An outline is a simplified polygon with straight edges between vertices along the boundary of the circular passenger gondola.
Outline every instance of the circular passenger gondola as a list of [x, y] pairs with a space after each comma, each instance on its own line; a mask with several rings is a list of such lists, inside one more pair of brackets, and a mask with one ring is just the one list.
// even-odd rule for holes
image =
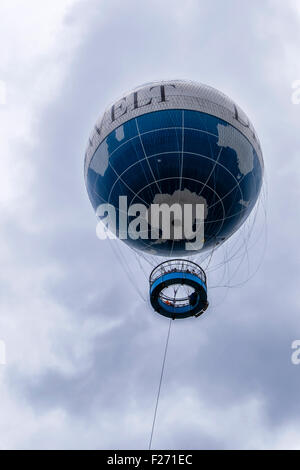
[[150, 286], [150, 302], [155, 311], [164, 316], [175, 319], [184, 318], [194, 316], [198, 317], [205, 311], [208, 306], [207, 295], [206, 276], [204, 271], [200, 266], [193, 262], [182, 259], [175, 259], [173, 260], [164, 262], [159, 265], [151, 272], [149, 280]]

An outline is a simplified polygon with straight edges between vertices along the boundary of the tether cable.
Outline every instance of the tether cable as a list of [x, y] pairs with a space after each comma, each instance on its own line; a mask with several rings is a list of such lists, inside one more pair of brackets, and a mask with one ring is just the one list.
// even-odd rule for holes
[[173, 319], [171, 318], [170, 318], [168, 331], [165, 348], [162, 366], [160, 377], [158, 390], [154, 414], [150, 439], [149, 444], [149, 450], [151, 450], [151, 448], [153, 436], [155, 425], [156, 418], [158, 406], [160, 395], [161, 388], [163, 376], [165, 365], [167, 352], [170, 334], [171, 324]]

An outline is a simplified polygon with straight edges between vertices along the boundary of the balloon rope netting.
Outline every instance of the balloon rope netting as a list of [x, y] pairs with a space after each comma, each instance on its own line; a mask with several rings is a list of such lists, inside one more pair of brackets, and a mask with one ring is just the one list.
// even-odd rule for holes
[[[226, 289], [224, 297], [225, 297], [229, 289], [243, 286], [254, 276], [259, 269], [262, 263], [267, 244], [267, 210], [266, 206], [267, 196], [267, 187], [265, 179], [264, 181], [260, 196], [255, 207], [249, 217], [236, 233], [221, 246], [214, 246], [210, 252], [186, 257], [187, 260], [195, 262], [201, 266], [208, 276], [209, 284], [209, 289], [214, 289], [221, 288]], [[148, 289], [149, 268], [153, 269], [159, 264], [161, 258], [133, 248], [126, 245], [121, 241], [117, 240], [110, 240], [110, 244], [116, 256], [127, 275], [135, 290], [143, 301], [147, 302], [149, 296], [139, 284], [141, 276], [137, 273], [140, 271], [147, 281], [145, 285]], [[255, 266], [251, 268], [249, 253], [255, 251]]]

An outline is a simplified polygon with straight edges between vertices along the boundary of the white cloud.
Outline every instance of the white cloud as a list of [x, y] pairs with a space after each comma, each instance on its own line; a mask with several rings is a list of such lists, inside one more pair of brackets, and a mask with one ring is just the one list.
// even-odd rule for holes
[[1, 80], [5, 82], [6, 100], [5, 106], [0, 106], [0, 150], [1, 154], [0, 173], [0, 206], [2, 210], [16, 217], [26, 226], [32, 203], [30, 196], [30, 189], [35, 177], [34, 163], [26, 156], [27, 150], [39, 144], [39, 137], [36, 132], [38, 116], [42, 106], [49, 104], [58, 94], [66, 72], [70, 64], [74, 49], [79, 45], [81, 30], [77, 22], [66, 22], [66, 15], [77, 0], [64, 0], [49, 2], [42, 2], [31, 0], [25, 3], [20, 0], [4, 1], [0, 5], [1, 28], [0, 32]]
[[[104, 8], [100, 2], [81, 3], [62, 0], [50, 2], [5, 0], [1, 3], [0, 54], [2, 58], [0, 77], [6, 84], [6, 105], [0, 107], [0, 202], [2, 228], [0, 238], [0, 339], [6, 343], [6, 365], [0, 368], [0, 395], [1, 403], [0, 444], [3, 448], [58, 447], [146, 447], [150, 428], [165, 324], [163, 319], [157, 318], [140, 303], [117, 261], [95, 237], [94, 226], [84, 228], [85, 211], [70, 211], [74, 201], [85, 197], [83, 186], [73, 186], [73, 171], [60, 180], [62, 166], [80, 166], [80, 143], [89, 136], [85, 133], [94, 112], [100, 112], [106, 101], [126, 89], [153, 78], [182, 76], [209, 83], [222, 89], [250, 109], [262, 141], [271, 182], [272, 213], [269, 252], [264, 270], [245, 288], [234, 292], [195, 323], [185, 322], [172, 331], [167, 370], [173, 373], [165, 378], [156, 431], [154, 445], [178, 447], [189, 438], [193, 446], [206, 442], [213, 446], [252, 448], [298, 448], [300, 429], [293, 417], [298, 371], [290, 365], [290, 345], [299, 324], [297, 212], [299, 172], [297, 136], [299, 108], [290, 103], [291, 81], [299, 78], [299, 20], [292, 9], [279, 2], [269, 2], [264, 8], [258, 0], [237, 12], [235, 3], [189, 1], [183, 6], [181, 1], [153, 2], [147, 6], [136, 1], [106, 3]], [[79, 139], [61, 139], [75, 123], [82, 134]], [[66, 123], [60, 115], [65, 105], [74, 121]], [[76, 85], [74, 96], [68, 96], [70, 73]], [[279, 293], [277, 275], [280, 266], [283, 293]], [[38, 157], [46, 174], [37, 174]], [[250, 379], [260, 389], [250, 394]], [[279, 238], [278, 230], [283, 224], [285, 228]], [[139, 280], [146, 290], [147, 285], [138, 274]], [[297, 1], [289, 3], [299, 9]], [[286, 213], [284, 225], [281, 214]]]

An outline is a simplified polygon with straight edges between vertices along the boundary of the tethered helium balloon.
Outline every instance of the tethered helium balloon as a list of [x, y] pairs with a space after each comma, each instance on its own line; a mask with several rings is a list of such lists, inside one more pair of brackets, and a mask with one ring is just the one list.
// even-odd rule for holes
[[170, 318], [183, 318], [200, 315], [208, 307], [206, 276], [204, 270], [190, 259], [196, 253], [215, 250], [237, 231], [249, 216], [259, 196], [263, 180], [263, 157], [259, 141], [253, 126], [244, 112], [230, 98], [210, 86], [182, 80], [149, 82], [126, 94], [108, 108], [97, 122], [91, 134], [86, 152], [84, 169], [86, 186], [91, 203], [103, 223], [128, 245], [138, 252], [162, 256], [167, 259], [158, 265], [150, 275], [150, 301], [155, 311]]

